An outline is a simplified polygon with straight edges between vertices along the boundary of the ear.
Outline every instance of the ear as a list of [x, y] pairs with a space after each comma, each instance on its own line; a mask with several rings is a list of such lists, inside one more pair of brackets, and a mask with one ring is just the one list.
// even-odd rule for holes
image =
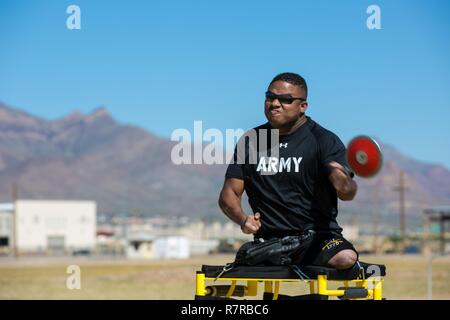
[[309, 102], [305, 101], [301, 103], [299, 107], [300, 107], [300, 111], [303, 113], [305, 113], [308, 107], [308, 103]]

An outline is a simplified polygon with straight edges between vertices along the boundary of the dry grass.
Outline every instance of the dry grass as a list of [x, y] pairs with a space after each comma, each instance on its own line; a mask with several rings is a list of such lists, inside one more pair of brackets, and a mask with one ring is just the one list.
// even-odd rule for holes
[[[229, 255], [213, 255], [183, 260], [151, 261], [97, 261], [78, 259], [50, 260], [34, 260], [0, 261], [0, 299], [163, 299], [193, 299], [195, 282], [195, 272], [203, 264], [217, 265], [232, 261], [233, 257]], [[365, 256], [360, 260], [376, 263], [382, 263], [386, 265], [388, 274], [384, 283], [384, 296], [390, 299], [427, 299], [427, 260], [421, 256]], [[441, 257], [433, 261], [433, 299], [450, 299], [450, 257]], [[67, 290], [66, 285], [66, 267], [72, 264], [81, 266], [81, 290]], [[282, 283], [282, 291], [288, 294], [298, 294], [305, 291], [307, 285], [289, 284]]]

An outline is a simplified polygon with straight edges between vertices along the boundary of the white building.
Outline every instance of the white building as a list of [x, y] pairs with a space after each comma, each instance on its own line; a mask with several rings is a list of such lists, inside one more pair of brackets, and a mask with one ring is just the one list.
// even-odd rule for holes
[[155, 256], [160, 259], [185, 259], [190, 257], [190, 242], [187, 237], [179, 236], [168, 236], [166, 237], [161, 237], [156, 239], [154, 243]]
[[[10, 234], [15, 231], [16, 248], [18, 253], [53, 252], [64, 253], [70, 253], [79, 250], [90, 250], [94, 249], [96, 238], [96, 203], [93, 201], [67, 201], [63, 200], [59, 201], [37, 200], [17, 200], [14, 205], [10, 217], [15, 216], [15, 230], [13, 221]], [[13, 246], [14, 239], [10, 238], [9, 245]]]
[[190, 242], [187, 237], [179, 236], [169, 236], [157, 237], [144, 234], [135, 234], [137, 235], [130, 236], [128, 240], [128, 245], [126, 251], [127, 258], [134, 259], [185, 259], [190, 257]]

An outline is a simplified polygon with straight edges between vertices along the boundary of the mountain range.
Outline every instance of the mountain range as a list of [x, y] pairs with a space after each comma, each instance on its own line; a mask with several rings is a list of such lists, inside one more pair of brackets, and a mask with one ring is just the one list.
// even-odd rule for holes
[[[175, 142], [155, 135], [139, 127], [121, 124], [113, 118], [106, 108], [101, 107], [86, 115], [76, 112], [56, 120], [44, 119], [0, 103], [0, 201], [11, 201], [12, 191], [15, 187], [19, 198], [36, 199], [91, 199], [97, 201], [99, 213], [108, 216], [125, 214], [147, 216], [183, 216], [213, 219], [224, 219], [217, 205], [218, 195], [222, 186], [226, 165], [176, 165], [171, 162], [170, 155]], [[356, 178], [359, 187], [357, 196], [352, 202], [340, 202], [340, 218], [344, 221], [354, 220], [371, 221], [374, 210], [380, 213], [380, 218], [388, 226], [398, 220], [399, 194], [396, 190], [398, 186], [400, 171], [404, 172], [406, 188], [405, 204], [408, 221], [420, 222], [420, 214], [425, 207], [450, 204], [450, 171], [442, 165], [421, 162], [401, 153], [392, 146], [378, 141], [382, 147], [384, 166], [377, 176], [368, 179]]]

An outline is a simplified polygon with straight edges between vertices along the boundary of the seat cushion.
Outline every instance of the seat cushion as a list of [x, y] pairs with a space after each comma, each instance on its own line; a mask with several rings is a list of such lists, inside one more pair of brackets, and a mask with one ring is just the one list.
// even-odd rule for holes
[[[361, 269], [356, 263], [352, 268], [344, 270], [338, 270], [333, 268], [318, 266], [299, 266], [300, 270], [307, 276], [310, 278], [316, 279], [318, 275], [326, 275], [328, 280], [355, 280], [361, 275], [361, 271], [365, 272], [363, 277], [367, 278], [373, 275], [384, 276], [386, 275], [386, 267], [383, 265], [360, 262]], [[288, 266], [235, 266], [235, 267], [221, 275], [221, 278], [253, 278], [264, 279], [299, 279], [298, 275]], [[224, 266], [219, 266], [203, 265], [201, 271], [207, 277], [216, 278], [222, 271]], [[379, 274], [374, 274], [378, 270], [379, 270]]]

